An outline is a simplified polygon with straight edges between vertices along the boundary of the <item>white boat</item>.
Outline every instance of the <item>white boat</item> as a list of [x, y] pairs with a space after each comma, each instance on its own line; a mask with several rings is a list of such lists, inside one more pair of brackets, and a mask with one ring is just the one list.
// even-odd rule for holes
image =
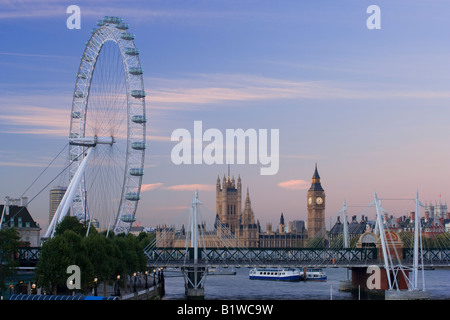
[[305, 268], [301, 277], [303, 281], [325, 281], [327, 280], [327, 276], [325, 272], [320, 268]]
[[301, 277], [299, 269], [289, 268], [254, 268], [250, 270], [249, 277], [252, 280], [265, 280], [286, 281], [300, 281], [300, 277]]

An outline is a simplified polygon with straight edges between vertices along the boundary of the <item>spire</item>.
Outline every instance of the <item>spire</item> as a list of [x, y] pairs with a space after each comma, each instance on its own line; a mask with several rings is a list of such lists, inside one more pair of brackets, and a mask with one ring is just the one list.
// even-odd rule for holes
[[281, 214], [280, 221], [280, 225], [284, 225], [285, 224], [284, 221], [284, 217], [282, 212]]
[[242, 223], [247, 226], [250, 224], [254, 224], [254, 216], [253, 212], [251, 208], [251, 203], [249, 193], [249, 189], [247, 186], [247, 193], [245, 203], [244, 210], [242, 214]]
[[312, 179], [315, 179], [319, 180], [320, 183], [320, 178], [317, 167], [317, 163], [315, 163], [315, 169]]
[[311, 186], [309, 190], [312, 191], [324, 191], [321, 185], [320, 179], [320, 175], [319, 175], [317, 167], [317, 162], [315, 165], [315, 170], [312, 178], [312, 182]]
[[251, 211], [251, 203], [249, 195], [249, 189], [247, 186], [247, 191], [245, 203], [244, 211], [249, 210]]

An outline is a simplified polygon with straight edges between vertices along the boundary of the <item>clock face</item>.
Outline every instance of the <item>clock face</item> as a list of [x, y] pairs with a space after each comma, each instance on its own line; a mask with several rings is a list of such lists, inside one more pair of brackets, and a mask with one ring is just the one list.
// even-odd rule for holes
[[311, 205], [312, 203], [312, 197], [309, 197], [308, 200], [308, 204]]
[[319, 205], [321, 205], [323, 203], [323, 199], [321, 197], [317, 197], [316, 199], [316, 203]]

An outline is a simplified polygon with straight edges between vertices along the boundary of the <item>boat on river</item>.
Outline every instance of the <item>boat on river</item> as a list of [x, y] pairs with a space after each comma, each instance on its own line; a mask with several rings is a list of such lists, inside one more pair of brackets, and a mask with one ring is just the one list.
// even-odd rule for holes
[[327, 280], [327, 276], [325, 272], [320, 268], [306, 268], [303, 270], [303, 274], [301, 276], [301, 280], [306, 281], [325, 281]]
[[263, 280], [284, 281], [300, 281], [301, 277], [300, 270], [292, 268], [280, 268], [254, 268], [250, 270], [249, 275], [250, 280]]

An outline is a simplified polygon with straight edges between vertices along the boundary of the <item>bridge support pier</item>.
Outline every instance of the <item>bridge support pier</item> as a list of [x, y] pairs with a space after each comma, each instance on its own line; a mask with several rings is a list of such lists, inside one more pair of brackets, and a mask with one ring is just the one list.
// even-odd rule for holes
[[396, 272], [390, 272], [390, 278], [394, 284], [390, 290], [386, 269], [377, 267], [375, 271], [365, 267], [353, 267], [351, 270], [351, 287], [347, 281], [346, 286], [342, 286], [342, 291], [348, 290], [362, 298], [374, 299], [397, 300], [408, 300], [427, 299], [428, 294], [422, 294], [413, 290], [409, 290], [408, 284], [409, 282], [408, 278], [410, 275], [409, 270], [405, 270]]
[[207, 271], [205, 267], [193, 266], [195, 267], [186, 267], [182, 269], [182, 271], [185, 281], [185, 294], [188, 300], [200, 300], [204, 299], [204, 283], [207, 275]]

